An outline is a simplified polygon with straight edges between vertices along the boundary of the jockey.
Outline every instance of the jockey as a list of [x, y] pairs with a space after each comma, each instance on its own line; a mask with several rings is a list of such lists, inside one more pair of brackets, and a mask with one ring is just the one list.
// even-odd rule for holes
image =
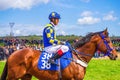
[[64, 45], [66, 43], [62, 41], [56, 39], [55, 29], [53, 29], [57, 26], [55, 25], [58, 25], [60, 17], [60, 16], [57, 12], [53, 12], [51, 13], [50, 13], [49, 17], [50, 23], [45, 26], [47, 27], [45, 27], [43, 32], [43, 36], [44, 50], [49, 53], [54, 53], [54, 56], [49, 59], [48, 62], [53, 64], [57, 64], [53, 61], [59, 58], [66, 52], [69, 50], [68, 46]]

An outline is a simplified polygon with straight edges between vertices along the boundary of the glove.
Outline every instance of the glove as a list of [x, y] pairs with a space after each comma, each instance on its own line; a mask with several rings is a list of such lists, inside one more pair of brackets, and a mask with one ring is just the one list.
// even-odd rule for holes
[[67, 43], [63, 41], [60, 42], [61, 45], [65, 45]]

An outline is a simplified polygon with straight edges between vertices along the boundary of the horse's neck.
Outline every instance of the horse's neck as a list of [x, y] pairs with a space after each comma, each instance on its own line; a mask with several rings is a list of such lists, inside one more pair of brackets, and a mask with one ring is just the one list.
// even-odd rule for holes
[[[76, 50], [80, 52], [80, 53], [84, 53], [83, 54], [79, 54], [82, 59], [88, 63], [91, 59], [96, 51], [96, 45], [93, 43], [86, 43], [86, 44]], [[92, 55], [90, 56], [86, 56], [88, 55]], [[85, 53], [86, 55], [84, 55]]]

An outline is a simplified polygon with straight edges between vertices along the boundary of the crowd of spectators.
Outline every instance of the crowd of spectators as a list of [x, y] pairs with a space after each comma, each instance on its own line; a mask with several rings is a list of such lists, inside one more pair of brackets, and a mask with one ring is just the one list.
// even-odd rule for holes
[[113, 43], [116, 50], [119, 51], [120, 51], [120, 38], [116, 39], [112, 39], [112, 43]]
[[15, 39], [0, 39], [0, 43], [3, 43], [3, 46], [0, 47], [0, 60], [4, 60], [8, 58], [14, 51], [19, 50], [25, 48], [31, 48], [37, 50], [42, 50], [42, 40], [33, 40], [21, 39], [17, 39], [13, 38]]

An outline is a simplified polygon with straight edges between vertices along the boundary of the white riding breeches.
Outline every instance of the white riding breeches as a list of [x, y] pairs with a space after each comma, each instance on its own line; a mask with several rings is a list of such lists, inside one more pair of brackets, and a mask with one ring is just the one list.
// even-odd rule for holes
[[45, 47], [44, 49], [46, 52], [51, 53], [57, 53], [58, 50], [62, 50], [63, 53], [67, 52], [69, 50], [68, 46], [64, 45], [51, 45], [53, 46]]

